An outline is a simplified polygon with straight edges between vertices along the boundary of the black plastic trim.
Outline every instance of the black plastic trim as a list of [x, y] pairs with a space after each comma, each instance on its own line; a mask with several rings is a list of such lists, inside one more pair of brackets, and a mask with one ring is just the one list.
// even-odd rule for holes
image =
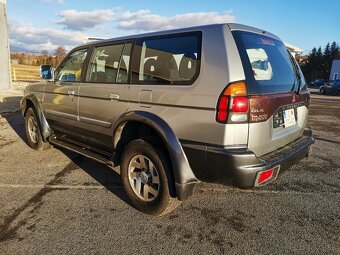
[[22, 113], [24, 117], [27, 109], [27, 101], [30, 101], [33, 105], [35, 109], [36, 117], [37, 115], [39, 125], [41, 132], [42, 137], [45, 143], [46, 141], [47, 143], [47, 138], [53, 133], [49, 126], [49, 125], [44, 115], [40, 105], [39, 100], [33, 93], [29, 93], [22, 98], [20, 102], [20, 106]]
[[141, 111], [132, 111], [126, 113], [119, 118], [114, 127], [114, 135], [121, 126], [130, 121], [137, 121], [148, 125], [155, 129], [158, 134], [162, 139], [168, 150], [172, 165], [173, 174], [175, 179], [176, 195], [179, 200], [184, 200], [188, 198], [193, 192], [193, 187], [198, 181], [189, 164], [186, 157], [182, 147], [174, 132], [166, 122], [158, 116], [152, 113]]
[[207, 182], [227, 184], [233, 185], [242, 188], [250, 188], [254, 187], [255, 183], [256, 174], [260, 171], [266, 170], [280, 165], [280, 174], [307, 155], [309, 151], [309, 147], [315, 142], [310, 128], [306, 128], [302, 136], [291, 143], [271, 153], [258, 157], [251, 151], [247, 149], [226, 149], [219, 147], [206, 146], [193, 143], [182, 143], [182, 146], [187, 157], [190, 165], [193, 170], [195, 175], [199, 180]]

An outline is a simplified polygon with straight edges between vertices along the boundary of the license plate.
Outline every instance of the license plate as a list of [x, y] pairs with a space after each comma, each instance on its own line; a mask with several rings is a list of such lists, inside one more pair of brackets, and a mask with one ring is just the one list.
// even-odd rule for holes
[[285, 128], [290, 127], [296, 124], [295, 114], [294, 109], [286, 109], [288, 110], [284, 110], [283, 114], [284, 120], [284, 126], [287, 127]]

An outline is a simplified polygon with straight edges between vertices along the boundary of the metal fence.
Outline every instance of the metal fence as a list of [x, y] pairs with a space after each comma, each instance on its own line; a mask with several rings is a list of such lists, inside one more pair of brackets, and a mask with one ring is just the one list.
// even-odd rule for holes
[[11, 73], [12, 81], [26, 81], [28, 82], [32, 81], [36, 81], [40, 80], [39, 68], [38, 66], [18, 65], [12, 65], [11, 69]]

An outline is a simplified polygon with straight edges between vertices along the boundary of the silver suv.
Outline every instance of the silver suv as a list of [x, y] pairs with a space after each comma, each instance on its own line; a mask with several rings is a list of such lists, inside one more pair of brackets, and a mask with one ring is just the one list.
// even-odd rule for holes
[[123, 185], [130, 200], [136, 208], [148, 214], [159, 215], [168, 213], [193, 193], [195, 185], [200, 181], [228, 184], [243, 188], [250, 188], [264, 185], [272, 181], [282, 172], [307, 155], [314, 140], [307, 121], [310, 98], [302, 72], [282, 42], [277, 36], [262, 30], [237, 24], [220, 24], [151, 33], [94, 42], [80, 46], [72, 50], [55, 70], [48, 66], [42, 66], [41, 75], [46, 80], [26, 88], [21, 104], [29, 146], [40, 151], [53, 145], [71, 150], [113, 167], [119, 166]]

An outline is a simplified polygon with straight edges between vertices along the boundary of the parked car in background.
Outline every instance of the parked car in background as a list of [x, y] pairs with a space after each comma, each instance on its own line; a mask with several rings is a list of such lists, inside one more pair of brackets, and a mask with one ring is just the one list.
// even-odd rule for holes
[[340, 95], [340, 80], [332, 80], [327, 82], [323, 84], [325, 85], [320, 86], [319, 90], [321, 94], [333, 94]]
[[318, 79], [310, 83], [310, 87], [314, 87], [318, 88], [324, 84], [324, 83], [328, 81], [322, 79]]

